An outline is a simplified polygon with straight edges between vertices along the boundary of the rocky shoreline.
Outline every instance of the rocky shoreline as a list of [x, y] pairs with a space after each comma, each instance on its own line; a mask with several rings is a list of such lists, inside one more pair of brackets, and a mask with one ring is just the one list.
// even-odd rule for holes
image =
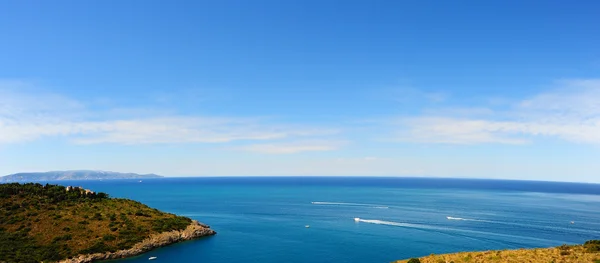
[[118, 259], [130, 257], [142, 254], [156, 248], [166, 246], [175, 243], [207, 236], [214, 235], [217, 233], [207, 225], [205, 225], [194, 220], [185, 230], [176, 231], [178, 230], [152, 235], [129, 249], [113, 252], [99, 253], [83, 255], [79, 255], [72, 258], [59, 261], [58, 263], [89, 263], [102, 260]]

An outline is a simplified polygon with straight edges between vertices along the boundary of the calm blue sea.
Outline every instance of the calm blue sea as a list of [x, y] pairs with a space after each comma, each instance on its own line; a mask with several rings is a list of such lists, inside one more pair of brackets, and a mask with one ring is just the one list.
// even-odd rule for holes
[[248, 263], [317, 262], [388, 262], [399, 259], [435, 254], [463, 251], [557, 246], [566, 243], [581, 243], [590, 239], [600, 239], [600, 185], [518, 181], [400, 178], [262, 177], [261, 178], [175, 178], [144, 180], [124, 180], [59, 182], [66, 185], [78, 185], [118, 197], [134, 199], [161, 210], [190, 217], [210, 225], [218, 232], [217, 236], [182, 243], [152, 251], [136, 258], [114, 261], [121, 263], [147, 262], [151, 255], [159, 258], [154, 262], [195, 262], [212, 263], [243, 262]]

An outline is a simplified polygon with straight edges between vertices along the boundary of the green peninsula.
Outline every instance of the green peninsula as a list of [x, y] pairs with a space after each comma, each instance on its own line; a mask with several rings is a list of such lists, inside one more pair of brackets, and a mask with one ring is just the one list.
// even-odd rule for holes
[[216, 234], [209, 227], [188, 218], [162, 212], [132, 200], [113, 198], [104, 193], [98, 193], [78, 187], [67, 187], [56, 185], [46, 185], [30, 183], [26, 184], [10, 183], [12, 184], [0, 184], [0, 262], [90, 262], [101, 260], [127, 257], [143, 253], [154, 248], [177, 242]]

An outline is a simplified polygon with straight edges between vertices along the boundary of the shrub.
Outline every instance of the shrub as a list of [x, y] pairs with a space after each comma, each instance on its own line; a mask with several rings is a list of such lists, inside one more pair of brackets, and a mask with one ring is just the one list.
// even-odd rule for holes
[[97, 220], [102, 220], [102, 215], [99, 213], [95, 213], [92, 219]]
[[600, 240], [592, 240], [584, 242], [584, 246], [585, 248], [588, 253], [600, 252]]
[[137, 216], [150, 217], [150, 215], [146, 213], [142, 212], [144, 211], [139, 210], [135, 212], [136, 217]]
[[562, 245], [557, 248], [561, 250], [569, 250], [570, 248], [571, 247], [565, 244]]
[[9, 233], [2, 230], [0, 232], [0, 262], [39, 262], [43, 260], [47, 260], [56, 261], [62, 257], [57, 246], [54, 245], [44, 246], [37, 245], [34, 239], [26, 235], [23, 235], [19, 233]]
[[407, 263], [421, 263], [421, 261], [417, 258], [413, 258], [409, 259]]
[[106, 241], [112, 241], [116, 239], [116, 237], [115, 236], [110, 234], [107, 234], [103, 236], [103, 240]]
[[66, 241], [73, 239], [71, 238], [73, 237], [69, 234], [66, 235], [54, 237], [52, 242]]
[[79, 252], [82, 254], [102, 253], [104, 252], [111, 251], [111, 252], [116, 250], [115, 249], [105, 244], [104, 242], [100, 241], [90, 247]]
[[161, 232], [165, 232], [175, 230], [180, 230], [184, 229], [191, 223], [191, 219], [177, 216], [172, 218], [157, 219], [153, 221], [152, 226], [154, 231]]

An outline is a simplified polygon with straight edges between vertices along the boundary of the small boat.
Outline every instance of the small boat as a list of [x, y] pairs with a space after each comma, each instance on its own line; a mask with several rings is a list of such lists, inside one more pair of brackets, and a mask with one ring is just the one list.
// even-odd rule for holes
[[157, 257], [151, 257], [147, 260], [153, 260], [157, 259]]
[[310, 228], [310, 225], [305, 225], [305, 228]]
[[143, 182], [141, 181], [143, 180], [139, 180], [139, 183]]
[[569, 223], [573, 224], [576, 222], [572, 221]]
[[360, 220], [360, 218], [354, 218], [355, 223], [356, 222], [359, 222]]

